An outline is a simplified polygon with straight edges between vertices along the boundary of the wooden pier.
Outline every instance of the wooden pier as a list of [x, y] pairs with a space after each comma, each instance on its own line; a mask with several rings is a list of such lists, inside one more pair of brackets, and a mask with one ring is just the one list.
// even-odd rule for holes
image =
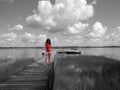
[[54, 60], [53, 60], [55, 56], [55, 52], [52, 56], [52, 62], [50, 64], [46, 64], [46, 66], [43, 61], [44, 61], [44, 58], [41, 59], [43, 60], [39, 60], [32, 64], [27, 66], [20, 70], [15, 74], [9, 77], [7, 81], [3, 82], [0, 83], [0, 90], [51, 90], [53, 89], [54, 79]]

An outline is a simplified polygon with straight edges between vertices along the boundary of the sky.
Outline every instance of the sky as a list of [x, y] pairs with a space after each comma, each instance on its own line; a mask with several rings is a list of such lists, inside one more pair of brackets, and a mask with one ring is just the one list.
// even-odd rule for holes
[[0, 47], [35, 47], [44, 46], [45, 40], [50, 37], [52, 44], [52, 46], [109, 46], [113, 45], [120, 46], [120, 0], [54, 0], [56, 1], [52, 0], [51, 1], [47, 0], [0, 0]]

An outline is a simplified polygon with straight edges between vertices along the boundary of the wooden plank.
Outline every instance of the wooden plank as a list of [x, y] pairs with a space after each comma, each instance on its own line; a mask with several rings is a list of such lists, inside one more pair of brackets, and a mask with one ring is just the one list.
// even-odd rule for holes
[[[50, 64], [44, 65], [44, 63], [42, 62], [37, 61], [34, 63], [25, 67], [26, 68], [23, 68], [20, 70], [14, 75], [9, 77], [9, 79], [5, 82], [1, 84], [0, 85], [0, 90], [51, 90], [53, 83], [54, 78], [53, 80], [54, 74], [53, 76], [54, 72], [54, 59], [53, 61], [52, 59]], [[52, 57], [53, 59], [53, 56]]]
[[38, 90], [45, 89], [45, 86], [38, 84], [0, 84], [0, 90]]

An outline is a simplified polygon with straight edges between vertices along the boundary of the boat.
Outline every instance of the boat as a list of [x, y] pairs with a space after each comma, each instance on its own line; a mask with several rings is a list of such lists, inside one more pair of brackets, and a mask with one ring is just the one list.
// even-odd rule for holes
[[57, 53], [62, 54], [81, 54], [81, 51], [79, 50], [59, 50], [61, 51], [57, 51]]

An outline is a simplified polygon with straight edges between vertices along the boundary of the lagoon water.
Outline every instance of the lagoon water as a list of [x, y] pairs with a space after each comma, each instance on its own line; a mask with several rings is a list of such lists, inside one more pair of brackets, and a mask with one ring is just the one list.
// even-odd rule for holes
[[[41, 58], [42, 50], [43, 49], [37, 48], [24, 48], [26, 49], [22, 48], [16, 49], [17, 48], [14, 48], [10, 49], [0, 49], [0, 59], [3, 58], [17, 58], [21, 59], [26, 58], [32, 58], [37, 59]], [[80, 50], [82, 53], [82, 55], [90, 55], [103, 56], [111, 58], [118, 60], [120, 60], [120, 48], [80, 48]]]
[[27, 59], [32, 58], [37, 59], [41, 58], [41, 56], [42, 50], [37, 48], [21, 48], [17, 49], [19, 48], [15, 49], [17, 48], [13, 48], [11, 49], [0, 49], [0, 59], [10, 58], [19, 59], [24, 59], [22, 58]]
[[117, 60], [120, 60], [120, 48], [84, 48], [80, 49], [82, 53], [82, 55], [92, 55], [99, 56], [103, 56]]
[[[40, 48], [11, 48], [7, 49], [7, 48], [5, 49], [0, 49], [0, 72], [1, 74], [0, 81], [3, 79], [5, 79], [10, 75], [14, 74], [16, 71], [17, 70], [20, 68], [24, 67], [24, 66], [34, 62], [35, 61], [42, 58], [42, 49]], [[116, 60], [120, 60], [120, 48], [79, 48], [81, 52], [82, 55], [90, 55], [103, 56], [115, 59]], [[59, 49], [53, 49], [53, 50], [57, 51], [55, 50], [61, 50]]]

